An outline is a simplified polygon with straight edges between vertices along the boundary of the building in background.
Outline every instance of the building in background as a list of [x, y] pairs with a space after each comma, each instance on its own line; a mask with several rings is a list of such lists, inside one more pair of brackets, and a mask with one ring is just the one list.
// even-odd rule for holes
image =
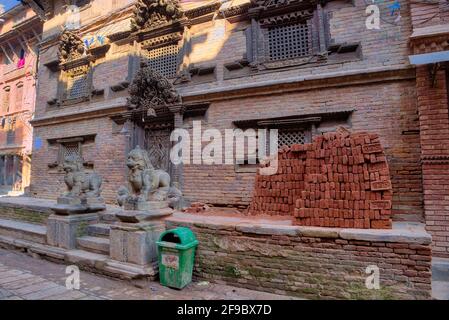
[[30, 183], [30, 175], [32, 143], [32, 129], [30, 121], [34, 114], [36, 86], [37, 53], [36, 48], [42, 28], [42, 23], [39, 17], [27, 6], [20, 4], [0, 14], [0, 189], [2, 194], [10, 192], [22, 192]]

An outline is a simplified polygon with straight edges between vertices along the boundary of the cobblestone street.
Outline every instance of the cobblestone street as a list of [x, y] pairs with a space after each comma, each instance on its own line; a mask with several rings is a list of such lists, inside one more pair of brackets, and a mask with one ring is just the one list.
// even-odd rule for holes
[[65, 272], [66, 266], [43, 260], [35, 259], [22, 253], [0, 249], [0, 300], [125, 300], [205, 300], [226, 299], [233, 300], [248, 299], [252, 300], [283, 299], [293, 299], [293, 298], [215, 284], [211, 284], [207, 282], [195, 282], [182, 291], [174, 290], [163, 287], [157, 282], [149, 282], [139, 288], [128, 282], [121, 281], [81, 271], [80, 278], [80, 290], [67, 290], [65, 284], [67, 276]]

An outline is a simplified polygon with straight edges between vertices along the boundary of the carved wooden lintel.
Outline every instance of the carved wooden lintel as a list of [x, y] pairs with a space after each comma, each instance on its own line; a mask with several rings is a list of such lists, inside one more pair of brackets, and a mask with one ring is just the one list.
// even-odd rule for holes
[[134, 9], [134, 15], [131, 21], [131, 30], [134, 32], [149, 30], [183, 19], [185, 17], [178, 0], [167, 0], [163, 1], [155, 0], [138, 0]]
[[142, 41], [142, 48], [148, 50], [149, 50], [163, 46], [173, 44], [177, 44], [182, 38], [182, 33], [178, 32], [167, 34], [154, 38], [150, 38], [146, 40]]
[[108, 43], [102, 45], [90, 48], [88, 50], [91, 55], [97, 59], [105, 56], [110, 47], [110, 44]]

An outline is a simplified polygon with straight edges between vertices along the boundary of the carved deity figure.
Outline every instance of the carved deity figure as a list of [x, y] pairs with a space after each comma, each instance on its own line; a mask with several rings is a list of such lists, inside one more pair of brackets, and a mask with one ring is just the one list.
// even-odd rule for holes
[[73, 198], [99, 198], [101, 194], [101, 190], [102, 180], [101, 176], [95, 173], [88, 173], [84, 171], [83, 163], [81, 159], [76, 156], [71, 155], [64, 158], [63, 169], [65, 171], [65, 175], [64, 180], [68, 190], [63, 196]]
[[73, 32], [66, 30], [61, 36], [58, 53], [58, 58], [60, 63], [62, 63], [82, 57], [85, 51], [85, 46], [82, 40]]
[[179, 0], [139, 0], [136, 4], [134, 11], [134, 16], [131, 22], [131, 26], [133, 31], [143, 30], [158, 26], [167, 23], [181, 19], [183, 17], [183, 13], [179, 4]]
[[159, 106], [176, 104], [181, 102], [181, 98], [177, 91], [167, 78], [147, 65], [146, 63], [142, 62], [139, 71], [136, 75], [129, 89], [130, 98], [128, 100], [128, 107], [131, 109], [138, 109], [140, 108], [145, 110]]
[[171, 204], [181, 196], [181, 192], [177, 189], [173, 187], [170, 187], [171, 179], [169, 174], [162, 170], [155, 169], [149, 159], [148, 153], [138, 146], [128, 154], [127, 162], [126, 164], [129, 170], [128, 177], [128, 188], [122, 187], [118, 190], [117, 200], [120, 206], [123, 206], [128, 203], [144, 203], [150, 201], [167, 201]]

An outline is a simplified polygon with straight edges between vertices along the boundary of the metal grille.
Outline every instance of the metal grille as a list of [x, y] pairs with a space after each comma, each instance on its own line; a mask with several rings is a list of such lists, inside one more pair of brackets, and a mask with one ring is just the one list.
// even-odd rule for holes
[[150, 50], [149, 49], [147, 56], [149, 60], [148, 63], [151, 68], [159, 72], [163, 75], [168, 78], [172, 78], [176, 76], [177, 71], [178, 67], [178, 57], [179, 49], [178, 45], [170, 45]]
[[289, 146], [296, 144], [305, 144], [307, 141], [306, 135], [305, 131], [301, 130], [302, 131], [279, 131], [278, 138], [278, 147]]
[[78, 99], [87, 97], [89, 94], [89, 73], [87, 67], [83, 66], [69, 70], [68, 73], [67, 87], [66, 98], [68, 100]]
[[81, 156], [80, 151], [80, 147], [78, 142], [74, 142], [72, 143], [64, 143], [63, 146], [63, 159], [64, 159], [68, 156], [74, 156], [78, 158], [82, 157]]
[[269, 54], [270, 60], [275, 61], [296, 58], [307, 56], [311, 54], [311, 42], [310, 29], [308, 23], [300, 23], [289, 25], [272, 27], [268, 29]]

